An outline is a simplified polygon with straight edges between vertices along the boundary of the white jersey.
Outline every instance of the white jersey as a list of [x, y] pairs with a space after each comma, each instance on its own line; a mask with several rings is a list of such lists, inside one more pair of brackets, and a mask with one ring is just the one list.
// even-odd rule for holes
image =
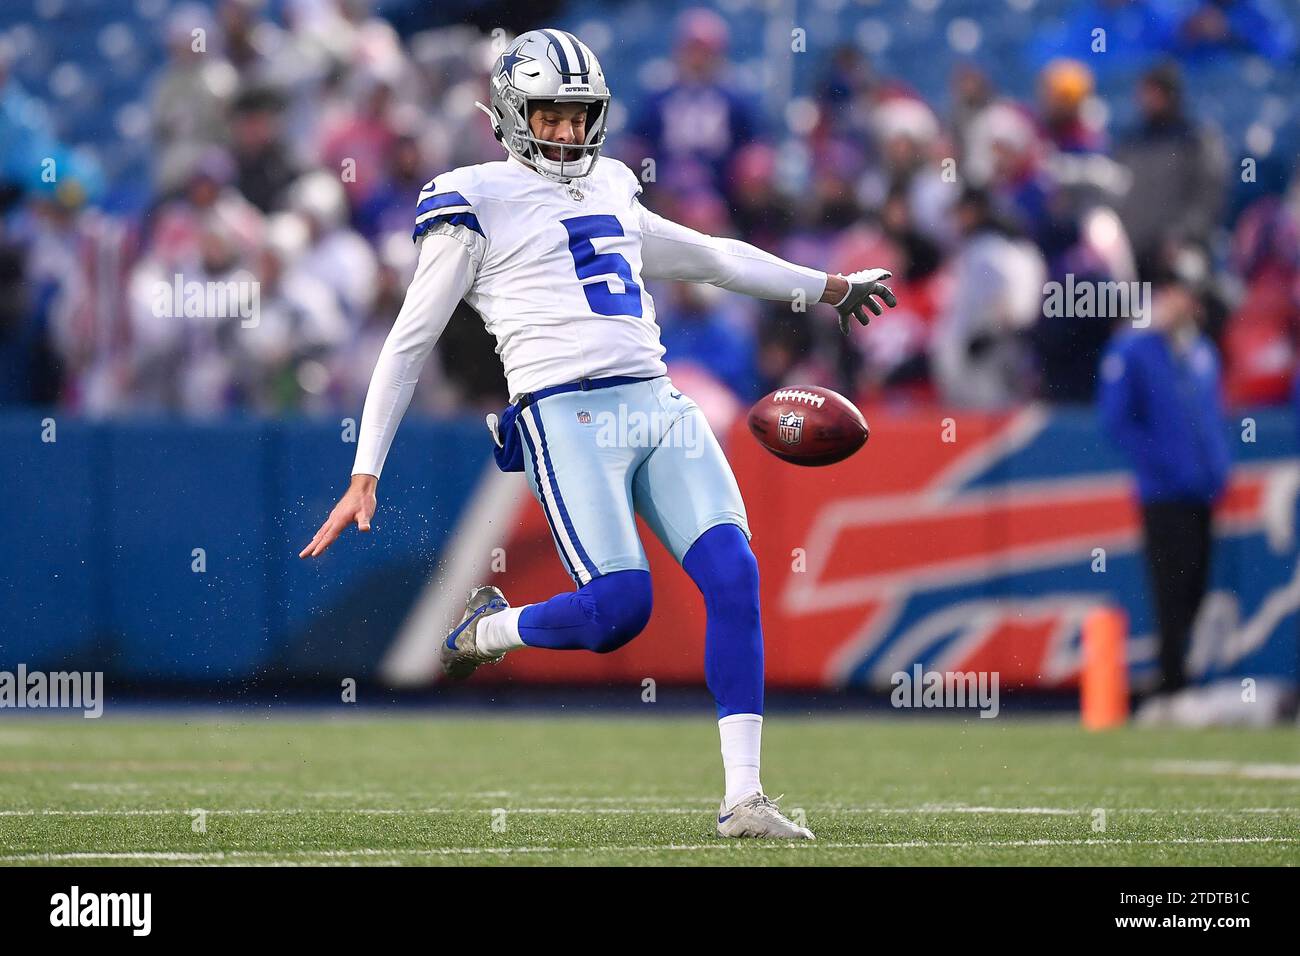
[[637, 200], [641, 185], [627, 165], [602, 157], [590, 175], [567, 185], [546, 179], [515, 159], [456, 169], [431, 180], [418, 197], [414, 237], [421, 245], [418, 271], [378, 360], [365, 403], [353, 473], [379, 475], [397, 426], [409, 402], [421, 367], [461, 298], [477, 311], [496, 340], [512, 401], [526, 393], [587, 378], [618, 376], [653, 377], [666, 373], [652, 297], [643, 289], [646, 277], [705, 282], [757, 297], [812, 305], [824, 294], [826, 273], [793, 265], [743, 242], [704, 235], [650, 213]]
[[619, 375], [651, 377], [666, 373], [653, 301], [643, 288], [639, 184], [632, 172], [617, 160], [604, 159], [572, 188], [544, 178], [515, 160], [461, 168], [438, 177], [422, 191], [416, 228], [417, 238], [428, 230], [470, 229], [476, 277], [464, 300], [482, 317], [488, 331], [496, 338], [511, 397], [577, 379]]

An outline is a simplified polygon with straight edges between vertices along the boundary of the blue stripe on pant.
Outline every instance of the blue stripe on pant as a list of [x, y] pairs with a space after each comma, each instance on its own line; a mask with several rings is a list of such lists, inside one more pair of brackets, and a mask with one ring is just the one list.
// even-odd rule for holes
[[583, 585], [601, 574], [590, 559], [579, 538], [564, 503], [554, 471], [541, 416], [534, 405], [524, 409], [518, 418], [523, 422], [522, 431], [532, 457], [533, 470], [540, 498], [553, 534], [571, 575], [578, 584]]
[[[568, 573], [577, 582], [578, 576], [568, 554], [562, 545], [548, 502], [539, 490], [538, 495], [542, 508], [543, 513], [551, 530], [553, 539], [556, 543]], [[522, 436], [533, 467], [533, 474], [538, 476], [537, 455], [532, 438], [522, 424], [518, 422], [517, 426]]]

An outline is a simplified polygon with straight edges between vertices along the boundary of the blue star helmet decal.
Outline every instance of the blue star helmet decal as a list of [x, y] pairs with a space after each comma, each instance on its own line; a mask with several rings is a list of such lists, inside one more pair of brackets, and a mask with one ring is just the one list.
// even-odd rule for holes
[[506, 77], [507, 81], [513, 84], [514, 80], [514, 70], [519, 64], [527, 62], [534, 62], [536, 59], [520, 52], [522, 47], [528, 40], [519, 43], [512, 49], [503, 54], [499, 74]]

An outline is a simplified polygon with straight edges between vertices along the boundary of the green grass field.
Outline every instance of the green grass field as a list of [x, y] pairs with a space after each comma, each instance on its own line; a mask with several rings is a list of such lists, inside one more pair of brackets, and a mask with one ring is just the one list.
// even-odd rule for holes
[[[470, 865], [1105, 864], [1292, 864], [1300, 862], [1300, 731], [1130, 731], [1096, 735], [1066, 721], [837, 717], [770, 717], [765, 734], [764, 783], [788, 811], [802, 810], [819, 840], [797, 845], [718, 840], [711, 831], [721, 786], [716, 729], [710, 717], [398, 716], [225, 718], [169, 714], [158, 718], [24, 719], [0, 721], [0, 864], [409, 864]], [[206, 810], [206, 832], [195, 832], [195, 809]]]

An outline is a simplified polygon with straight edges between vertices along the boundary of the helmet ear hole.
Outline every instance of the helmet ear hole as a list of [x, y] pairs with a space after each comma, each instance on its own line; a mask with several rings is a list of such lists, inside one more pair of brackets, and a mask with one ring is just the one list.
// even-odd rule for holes
[[588, 105], [587, 113], [585, 142], [589, 144], [604, 133], [602, 123], [605, 116], [607, 103], [597, 101]]
[[499, 115], [495, 110], [476, 101], [475, 106], [483, 112], [489, 117], [491, 129], [496, 140], [500, 143], [504, 143], [504, 136]]

